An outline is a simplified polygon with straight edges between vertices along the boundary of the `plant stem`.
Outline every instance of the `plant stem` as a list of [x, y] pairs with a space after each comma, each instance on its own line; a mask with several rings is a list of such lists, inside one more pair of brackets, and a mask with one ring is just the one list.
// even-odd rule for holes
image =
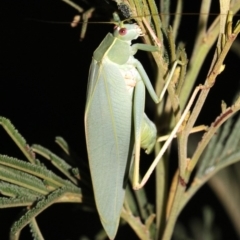
[[172, 236], [173, 231], [179, 214], [179, 208], [181, 200], [186, 188], [187, 187], [179, 182], [181, 181], [178, 181], [178, 184], [177, 189], [175, 195], [174, 201], [171, 209], [169, 217], [167, 220], [165, 230], [163, 235], [162, 240], [170, 240]]

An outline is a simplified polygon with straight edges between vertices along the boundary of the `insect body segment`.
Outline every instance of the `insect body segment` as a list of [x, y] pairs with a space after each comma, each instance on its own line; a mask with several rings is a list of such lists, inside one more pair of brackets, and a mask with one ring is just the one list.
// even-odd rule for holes
[[110, 239], [114, 239], [118, 227], [125, 194], [125, 185], [133, 150], [133, 143], [135, 143], [135, 154], [139, 158], [134, 160], [139, 162], [140, 147], [144, 148], [148, 154], [153, 149], [156, 139], [156, 127], [147, 117], [144, 112], [145, 100], [145, 85], [156, 102], [158, 99], [148, 77], [140, 62], [132, 56], [139, 50], [152, 51], [158, 50], [154, 46], [143, 44], [137, 44], [131, 45], [131, 41], [142, 35], [141, 29], [135, 24], [126, 24], [121, 27], [116, 27], [113, 35], [108, 33], [97, 49], [95, 50], [90, 68], [88, 84], [86, 109], [85, 110], [85, 126], [87, 147], [91, 174], [96, 205], [102, 224]]

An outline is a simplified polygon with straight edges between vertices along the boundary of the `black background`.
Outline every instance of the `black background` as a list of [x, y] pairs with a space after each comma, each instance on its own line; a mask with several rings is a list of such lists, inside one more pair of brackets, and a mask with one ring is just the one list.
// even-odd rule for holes
[[[26, 1], [20, 0], [18, 1], [2, 1], [1, 11], [0, 48], [0, 115], [9, 118], [29, 144], [38, 143], [58, 153], [58, 149], [54, 142], [55, 136], [63, 136], [80, 157], [80, 161], [87, 161], [83, 120], [88, 72], [93, 52], [107, 33], [112, 30], [112, 25], [102, 24], [90, 24], [87, 31], [86, 38], [79, 43], [79, 36], [80, 28], [73, 29], [67, 24], [61, 24], [37, 21], [36, 20], [63, 22], [69, 22], [77, 12], [61, 1]], [[77, 204], [58, 204], [49, 208], [37, 218], [45, 239], [79, 239], [79, 236], [87, 235], [91, 240], [100, 227], [96, 213], [82, 212]], [[226, 70], [218, 79], [197, 122], [203, 124], [210, 124], [220, 112], [220, 103], [223, 98], [229, 105], [239, 85], [236, 77], [239, 69], [239, 60], [232, 52], [225, 61]], [[196, 195], [180, 216], [180, 220], [188, 227], [189, 220], [195, 216], [201, 216], [202, 206], [209, 204], [213, 207], [216, 215], [216, 222], [222, 230], [222, 239], [236, 239], [233, 229], [222, 207], [217, 202], [216, 198], [207, 185]], [[188, 55], [190, 55], [197, 25], [197, 16], [184, 16], [179, 38], [185, 43]], [[21, 209], [5, 209], [0, 211], [0, 239], [7, 239], [10, 226]], [[88, 4], [84, 2], [80, 3], [86, 9], [93, 5], [99, 7], [92, 21], [109, 21], [114, 4], [99, 0]], [[24, 159], [20, 152], [0, 127], [0, 153]], [[194, 1], [186, 0], [184, 12], [198, 12], [200, 1]], [[126, 227], [121, 229], [117, 239], [122, 239], [126, 232], [129, 239], [137, 239], [130, 229]], [[203, 82], [207, 73], [213, 50], [208, 60], [204, 61], [207, 68], [203, 68], [198, 82]], [[145, 55], [139, 55], [139, 58], [148, 71], [151, 70]], [[27, 226], [22, 234], [20, 239], [30, 239], [29, 230]], [[212, 7], [212, 12], [218, 12], [218, 5]], [[149, 184], [149, 193], [154, 188]], [[154, 202], [154, 197], [150, 195], [150, 201]]]

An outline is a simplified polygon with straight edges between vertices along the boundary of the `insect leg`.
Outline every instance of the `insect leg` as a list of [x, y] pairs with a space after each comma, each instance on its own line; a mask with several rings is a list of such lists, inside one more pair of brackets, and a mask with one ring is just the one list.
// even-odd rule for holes
[[171, 133], [169, 137], [154, 160], [153, 162], [144, 176], [140, 184], [139, 182], [139, 179], [135, 179], [135, 183], [134, 188], [136, 190], [142, 188], [147, 181], [157, 165], [160, 160], [167, 149], [169, 145], [185, 119], [186, 115], [187, 115], [189, 110], [192, 105], [194, 100], [196, 97], [198, 92], [203, 88], [202, 86], [198, 86], [193, 93], [191, 98], [182, 115], [179, 121], [174, 128]]
[[152, 85], [150, 80], [145, 71], [142, 65], [138, 60], [134, 58], [132, 61], [133, 61], [133, 63], [136, 67], [141, 76], [144, 83], [151, 97], [155, 103], [157, 103], [161, 102], [169, 84], [171, 80], [175, 70], [178, 64], [182, 65], [183, 63], [180, 61], [179, 60], [174, 62], [173, 66], [168, 76], [166, 81], [165, 86], [159, 97], [157, 95]]
[[157, 130], [155, 124], [148, 118], [146, 114], [144, 114], [143, 119], [141, 130], [141, 148], [145, 149], [145, 152], [148, 154], [150, 154], [154, 147], [156, 142], [157, 136]]
[[134, 165], [133, 178], [133, 188], [135, 188], [135, 186], [138, 182], [139, 176], [139, 164], [140, 158], [141, 138], [141, 131], [144, 113], [145, 97], [145, 87], [143, 82], [142, 81], [138, 81], [135, 87], [133, 99], [133, 118], [134, 128], [135, 148]]

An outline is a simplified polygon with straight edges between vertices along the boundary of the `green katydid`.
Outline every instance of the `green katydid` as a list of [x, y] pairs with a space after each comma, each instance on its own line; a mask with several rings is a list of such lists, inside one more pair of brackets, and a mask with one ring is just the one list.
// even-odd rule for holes
[[[163, 95], [159, 98], [156, 94], [148, 77], [141, 63], [133, 56], [138, 50], [149, 51], [157, 51], [157, 47], [145, 44], [135, 44], [131, 45], [131, 41], [142, 35], [142, 32], [139, 26], [135, 24], [121, 24], [115, 28], [113, 35], [108, 33], [97, 49], [95, 50], [90, 68], [87, 93], [87, 101], [85, 111], [85, 127], [87, 147], [92, 181], [97, 209], [103, 226], [111, 240], [115, 237], [123, 204], [125, 192], [125, 178], [128, 174], [128, 169], [133, 153], [134, 147], [134, 165], [133, 188], [138, 189], [144, 184], [155, 167], [161, 156], [157, 156], [146, 175], [143, 182], [139, 184], [139, 168], [140, 148], [146, 149], [146, 153], [150, 153], [154, 146], [156, 141], [156, 127], [148, 118], [144, 113], [145, 97], [145, 86], [151, 97], [155, 103], [159, 103]], [[179, 128], [183, 121], [189, 108], [187, 108], [184, 113], [182, 119], [177, 125], [166, 142], [160, 154], [162, 155]], [[167, 85], [171, 77], [168, 78]]]

